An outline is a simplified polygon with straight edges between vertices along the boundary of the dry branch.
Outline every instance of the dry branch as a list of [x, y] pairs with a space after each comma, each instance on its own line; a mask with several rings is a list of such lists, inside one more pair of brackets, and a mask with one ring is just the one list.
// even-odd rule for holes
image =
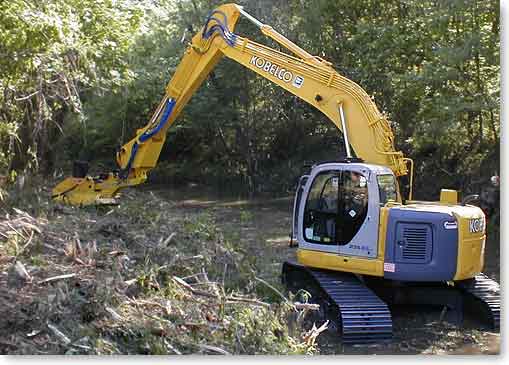
[[76, 276], [75, 272], [71, 274], [66, 274], [52, 277], [42, 280], [37, 283], [39, 285], [47, 283], [64, 279], [72, 278]]
[[175, 237], [176, 236], [176, 232], [173, 232], [158, 246], [163, 247], [167, 247]]
[[295, 302], [294, 305], [295, 308], [299, 310], [311, 310], [316, 311], [320, 309], [320, 305], [319, 304], [309, 303], [305, 303]]
[[266, 307], [270, 307], [270, 304], [265, 302], [260, 301], [255, 299], [244, 298], [229, 296], [227, 299], [226, 303], [228, 304], [232, 304], [245, 303], [260, 306]]
[[218, 347], [209, 345], [202, 344], [198, 344], [198, 347], [203, 350], [210, 351], [220, 354], [225, 355], [230, 355], [232, 354], [227, 351]]
[[262, 283], [272, 290], [282, 298], [284, 302], [289, 303], [289, 301], [280, 291], [270, 284], [264, 280], [258, 277], [255, 277], [255, 281], [256, 280]]
[[[178, 284], [189, 291], [193, 294], [201, 296], [209, 297], [210, 298], [221, 299], [220, 295], [210, 293], [205, 291], [196, 289], [179, 277], [173, 276], [173, 280]], [[270, 304], [254, 299], [238, 297], [232, 295], [225, 298], [225, 304], [234, 304], [245, 303], [255, 305], [257, 306], [270, 307]], [[211, 284], [215, 284], [210, 282], [209, 282]]]
[[311, 330], [306, 333], [303, 337], [303, 340], [309, 345], [314, 345], [316, 339], [320, 333], [328, 329], [329, 320], [328, 322], [328, 320], [322, 324], [318, 329], [314, 323], [313, 326]]
[[173, 280], [178, 284], [188, 290], [192, 293], [196, 295], [198, 295], [213, 298], [218, 298], [217, 295], [212, 294], [201, 290], [195, 289], [190, 285], [179, 277], [173, 276]]
[[47, 323], [47, 326], [56, 337], [62, 342], [66, 345], [70, 344], [71, 342], [71, 340], [55, 326], [50, 323]]

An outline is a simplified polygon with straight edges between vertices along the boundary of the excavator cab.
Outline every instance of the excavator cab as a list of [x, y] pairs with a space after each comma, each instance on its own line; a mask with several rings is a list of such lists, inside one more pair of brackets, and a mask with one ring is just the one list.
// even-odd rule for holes
[[377, 256], [378, 252], [377, 242], [380, 206], [385, 205], [389, 200], [398, 201], [396, 180], [391, 170], [385, 167], [363, 163], [333, 162], [315, 165], [309, 174], [300, 178], [294, 202], [293, 225], [293, 238], [299, 244], [299, 248], [330, 253], [373, 258]]
[[392, 280], [411, 282], [442, 282], [469, 279], [482, 271], [485, 240], [485, 218], [480, 208], [447, 201], [430, 202], [410, 201], [402, 202], [394, 173], [389, 167], [348, 160], [345, 162], [331, 162], [315, 165], [308, 174], [301, 178], [294, 202], [293, 225], [293, 238], [298, 245], [297, 256], [299, 263], [311, 267], [382, 277]]

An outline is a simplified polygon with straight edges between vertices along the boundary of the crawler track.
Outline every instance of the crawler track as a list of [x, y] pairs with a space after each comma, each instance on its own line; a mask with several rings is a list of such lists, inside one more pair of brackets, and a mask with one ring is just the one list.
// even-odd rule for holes
[[310, 269], [296, 263], [285, 262], [283, 266], [283, 280], [288, 285], [293, 281], [299, 282], [298, 286], [302, 286], [302, 277], [316, 289], [318, 286], [321, 290], [321, 295], [326, 297], [326, 301], [335, 308], [339, 318], [331, 318], [340, 324], [343, 343], [369, 343], [385, 341], [392, 339], [392, 323], [391, 314], [387, 305], [372, 291], [363, 284], [355, 275], [347, 273]]
[[463, 292], [464, 302], [465, 308], [483, 315], [487, 319], [494, 330], [499, 330], [500, 326], [500, 287], [498, 283], [481, 273], [472, 279], [463, 281], [457, 283], [458, 288]]

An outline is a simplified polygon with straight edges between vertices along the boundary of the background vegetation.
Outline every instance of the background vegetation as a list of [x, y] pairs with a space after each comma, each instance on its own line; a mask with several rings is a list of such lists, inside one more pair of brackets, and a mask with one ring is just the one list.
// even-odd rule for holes
[[[389, 115], [400, 149], [415, 160], [418, 198], [436, 198], [441, 185], [469, 192], [475, 191], [498, 171], [500, 122], [499, 9], [498, 1], [456, 0], [433, 1], [401, 0], [318, 0], [312, 1], [290, 0], [239, 0], [253, 15], [276, 28], [307, 50], [331, 61], [339, 72], [359, 83], [373, 96], [380, 109]], [[197, 32], [209, 10], [222, 2], [199, 0], [42, 0], [37, 3], [23, 0], [13, 0], [0, 3], [0, 174], [13, 181], [15, 177], [35, 174], [68, 174], [73, 159], [91, 160], [97, 169], [113, 168], [115, 150], [132, 136], [135, 129], [145, 124], [164, 92], [164, 86], [173, 73], [185, 47], [180, 41], [185, 28], [191, 26]], [[233, 62], [224, 59], [206, 81], [171, 131], [158, 167], [151, 176], [152, 181], [178, 183], [195, 182], [249, 193], [290, 191], [304, 164], [338, 157], [343, 149], [340, 134], [319, 112]], [[278, 47], [263, 38], [249, 22], [241, 19], [236, 32]]]

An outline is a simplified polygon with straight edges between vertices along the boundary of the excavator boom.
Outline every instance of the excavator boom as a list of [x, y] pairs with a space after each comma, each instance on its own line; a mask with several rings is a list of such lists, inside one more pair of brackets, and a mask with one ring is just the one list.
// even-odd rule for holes
[[[397, 177], [407, 174], [407, 159], [394, 148], [394, 138], [387, 119], [378, 110], [374, 102], [360, 86], [336, 72], [327, 61], [310, 54], [267, 25], [262, 23], [247, 13], [238, 5], [226, 4], [211, 12], [201, 30], [193, 38], [166, 89], [165, 95], [147, 125], [136, 132], [136, 136], [120, 148], [116, 158], [120, 171], [93, 177], [84, 174], [67, 178], [53, 189], [52, 198], [74, 205], [84, 205], [111, 202], [122, 188], [143, 183], [147, 178], [148, 171], [155, 167], [166, 138], [166, 133], [197, 89], [223, 56], [230, 58], [269, 80], [317, 108], [331, 120], [344, 135], [347, 154], [351, 157], [350, 144], [358, 157], [369, 163], [389, 166]], [[262, 33], [280, 44], [294, 55], [290, 55], [252, 41], [233, 32], [240, 15], [244, 15], [258, 27]]]

